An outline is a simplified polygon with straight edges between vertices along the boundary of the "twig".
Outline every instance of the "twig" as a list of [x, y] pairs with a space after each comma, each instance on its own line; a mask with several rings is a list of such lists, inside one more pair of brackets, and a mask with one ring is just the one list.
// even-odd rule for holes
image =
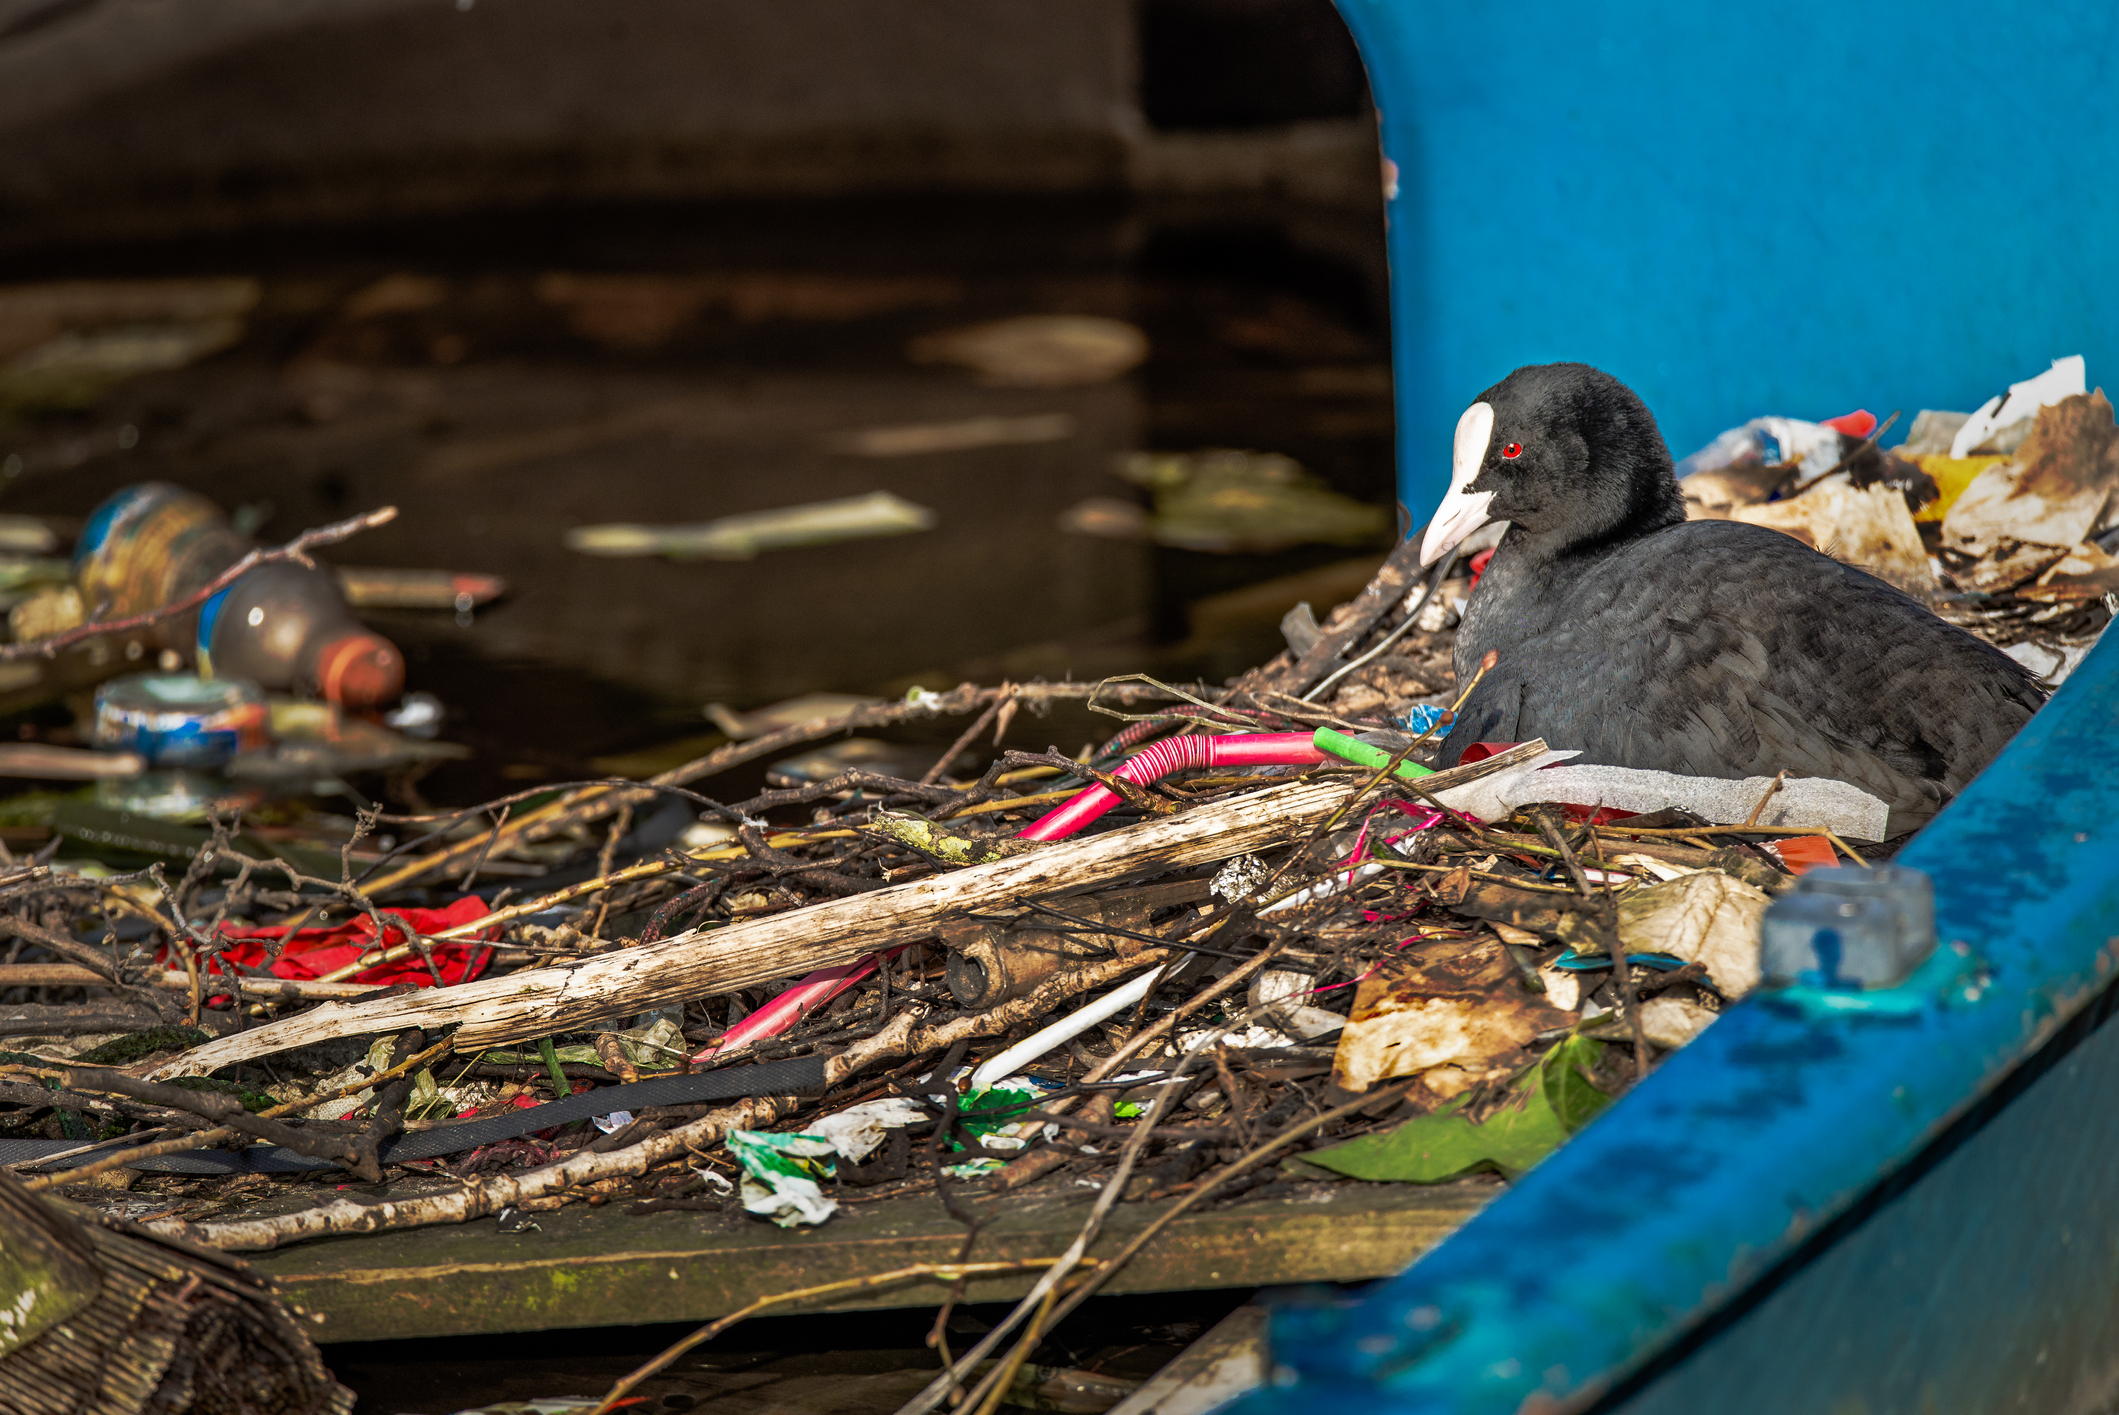
[[1430, 576], [1422, 597], [1409, 611], [1402, 622], [1368, 652], [1342, 666], [1300, 695], [1300, 701], [1312, 701], [1342, 678], [1364, 666], [1381, 655], [1416, 624], [1420, 615], [1439, 590], [1459, 557], [1455, 552], [1442, 558]]
[[606, 1415], [633, 1389], [694, 1348], [769, 1307], [876, 1288], [912, 1278], [931, 1277], [957, 1280], [1029, 1271], [1050, 1264], [1054, 1259], [1033, 1259], [971, 1263], [914, 1264], [862, 1277], [837, 1281], [765, 1296], [700, 1328], [617, 1381], [589, 1415]]
[[150, 611], [118, 619], [86, 623], [43, 638], [0, 646], [0, 663], [39, 654], [49, 659], [64, 649], [93, 638], [140, 629], [191, 612], [258, 565], [289, 560], [308, 566], [307, 550], [342, 541], [362, 531], [385, 525], [397, 516], [397, 507], [385, 507], [318, 528], [308, 530], [277, 549], [254, 549], [188, 596]]
[[365, 1154], [353, 1136], [302, 1130], [251, 1114], [237, 1098], [213, 1092], [200, 1092], [144, 1080], [102, 1068], [69, 1067], [64, 1069], [69, 1089], [117, 1094], [219, 1122], [222, 1127], [262, 1139], [303, 1155], [341, 1164], [368, 1182], [379, 1182], [381, 1175], [373, 1154]]
[[1780, 791], [1787, 773], [1785, 769], [1778, 771], [1743, 824], [1743, 828], [1748, 829], [1755, 824], [1775, 794]]
[[[853, 709], [841, 715], [817, 719], [723, 747], [642, 782], [585, 787], [515, 818], [504, 831], [494, 832], [496, 849], [547, 837], [651, 798], [658, 788], [681, 786], [796, 745], [856, 728], [893, 724], [917, 718], [973, 712], [1007, 691], [1028, 702], [1089, 698], [1103, 691], [1105, 684], [1018, 684], [1008, 688], [980, 688], [967, 683], [945, 694], [928, 693], [915, 698]], [[479, 849], [481, 837], [472, 835], [431, 854], [412, 859], [368, 882], [369, 891], [379, 894], [446, 867]], [[1158, 692], [1168, 696], [1187, 696], [1181, 687], [1157, 685], [1119, 690], [1121, 698], [1141, 701]]]
[[[950, 747], [927, 770], [920, 779], [921, 785], [931, 785], [938, 782], [958, 756], [964, 752], [989, 723], [997, 717], [1005, 705], [1012, 704], [1014, 700], [1012, 692], [1003, 690], [963, 732]], [[1005, 690], [1009, 687], [1005, 682], [1001, 687]]]
[[[1388, 1088], [1380, 1093], [1368, 1094], [1333, 1109], [1292, 1124], [1270, 1140], [1200, 1182], [1181, 1199], [1150, 1222], [1113, 1257], [1098, 1265], [1095, 1270], [1068, 1291], [1051, 1316], [1054, 1324], [1068, 1316], [1172, 1222], [1225, 1183], [1256, 1167], [1288, 1144], [1394, 1095]], [[1416, 1079], [1395, 1089], [1400, 1098], [1420, 1082]]]
[[[71, 1183], [156, 1156], [217, 1145], [235, 1136], [235, 1129], [216, 1128], [161, 1142], [115, 1152], [91, 1164], [26, 1180], [30, 1189], [41, 1189], [64, 1183]], [[310, 1110], [331, 1100], [384, 1083], [433, 1061], [449, 1049], [453, 1043], [446, 1039], [418, 1055], [396, 1065], [378, 1075], [342, 1085], [331, 1091], [278, 1105], [259, 1113], [258, 1119], [276, 1119], [287, 1114]], [[32, 1163], [45, 1165], [63, 1156], [46, 1156]]]
[[1876, 447], [1882, 438], [1901, 416], [1902, 410], [1894, 410], [1871, 434], [1830, 468], [1814, 477], [1800, 483], [1785, 494], [1783, 500], [1792, 499], [1846, 468], [1860, 457]]
[[[1080, 1261], [1130, 1179], [1136, 1162], [1156, 1124], [1181, 1083], [1172, 1080], [1160, 1089], [1156, 1100], [1122, 1151], [1112, 1180], [1106, 1184], [1070, 1247], [1046, 1270], [1014, 1309], [956, 1362], [898, 1410], [897, 1415], [926, 1415], [1038, 1305], [1041, 1315], [1050, 1309], [1050, 1300], [1059, 1285]], [[991, 1372], [971, 1398], [977, 1400], [996, 1376]], [[1002, 1363], [1012, 1377], [1014, 1364]], [[1029, 1345], [1032, 1339], [1027, 1333], [1023, 1341]]]
[[1585, 875], [1571, 850], [1547, 813], [1541, 809], [1534, 815], [1541, 833], [1556, 851], [1581, 895], [1588, 898], [1593, 892]]

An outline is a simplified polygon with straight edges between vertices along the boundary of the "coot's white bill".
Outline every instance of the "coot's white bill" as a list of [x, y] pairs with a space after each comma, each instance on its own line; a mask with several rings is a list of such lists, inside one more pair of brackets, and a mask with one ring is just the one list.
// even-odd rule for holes
[[1433, 517], [1423, 538], [1420, 564], [1430, 566], [1491, 520], [1488, 510], [1493, 492], [1470, 492], [1469, 487], [1478, 476], [1484, 464], [1493, 429], [1494, 409], [1482, 400], [1469, 406], [1460, 418], [1454, 435], [1452, 485]]

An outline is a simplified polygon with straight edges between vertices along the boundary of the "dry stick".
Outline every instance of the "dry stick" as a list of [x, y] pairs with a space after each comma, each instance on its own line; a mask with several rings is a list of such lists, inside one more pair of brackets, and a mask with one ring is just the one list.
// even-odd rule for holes
[[[978, 900], [998, 896], [1058, 896], [1133, 876], [1208, 863], [1269, 845], [1332, 815], [1349, 796], [1342, 781], [1289, 782], [1162, 819], [717, 929], [692, 931], [657, 943], [458, 985], [299, 1014], [220, 1039], [165, 1062], [157, 1074], [201, 1072], [332, 1037], [461, 1023], [460, 1050], [586, 1027], [608, 1017], [726, 992], [800, 972], [847, 962], [890, 945], [930, 937], [938, 922]], [[1433, 777], [1446, 787], [1460, 778]]]
[[91, 947], [16, 915], [0, 915], [0, 934], [11, 934], [50, 950], [99, 975], [99, 982], [124, 986], [116, 968], [106, 955]]
[[929, 1277], [958, 1280], [974, 1277], [997, 1276], [1026, 1271], [1050, 1264], [1055, 1259], [1030, 1259], [971, 1263], [914, 1264], [859, 1278], [842, 1280], [765, 1296], [700, 1328], [617, 1381], [589, 1415], [606, 1415], [634, 1388], [667, 1367], [684, 1354], [765, 1309], [788, 1303], [876, 1288], [912, 1278]]
[[1743, 822], [1743, 828], [1750, 828], [1756, 823], [1773, 796], [1781, 790], [1787, 773], [1784, 769], [1777, 772], [1749, 816]]
[[[1351, 604], [1346, 623], [1336, 630], [1327, 629], [1281, 678], [1278, 687], [1299, 694], [1309, 687], [1326, 669], [1365, 635], [1419, 578], [1420, 538], [1417, 532], [1394, 548], [1369, 584]], [[1241, 680], [1235, 692], [1242, 692], [1255, 683], [1263, 686], [1265, 670], [1255, 669]]]
[[[492, 912], [475, 920], [424, 936], [429, 943], [457, 939], [543, 912], [547, 909], [632, 882], [690, 868], [697, 864], [744, 858], [749, 853], [739, 846], [687, 852], [675, 857], [640, 862]], [[959, 816], [1000, 812], [1052, 804], [1077, 794], [1078, 788], [976, 804], [954, 813]], [[367, 969], [411, 956], [416, 950], [412, 944], [400, 944], [380, 952], [372, 952], [316, 981], [337, 982]], [[857, 830], [808, 830], [767, 837], [766, 844], [774, 848], [858, 837]]]
[[[633, 808], [629, 806], [622, 809], [614, 820], [598, 859], [597, 877], [607, 877], [611, 872], [618, 844], [633, 820]], [[595, 922], [588, 935], [593, 939], [600, 939], [601, 931], [607, 921], [612, 897], [610, 892], [606, 892], [600, 904]]]
[[[983, 689], [967, 683], [945, 694], [859, 708], [828, 718], [820, 718], [721, 748], [650, 778], [638, 790], [601, 786], [583, 788], [515, 818], [504, 832], [495, 832], [495, 848], [505, 848], [613, 813], [625, 804], [639, 805], [654, 796], [653, 786], [681, 786], [787, 748], [855, 728], [895, 724], [912, 718], [967, 713], [1008, 692], [1029, 700], [1053, 700], [1089, 697], [1103, 688], [1103, 684], [1033, 684]], [[381, 893], [445, 867], [478, 849], [483, 835], [474, 835], [436, 852], [409, 861], [367, 883], [370, 893]], [[1121, 697], [1135, 702], [1171, 690], [1143, 688], [1121, 691]]]
[[[1223, 1184], [1247, 1171], [1303, 1135], [1394, 1096], [1388, 1089], [1378, 1094], [1366, 1095], [1333, 1110], [1297, 1123], [1201, 1182], [1188, 1195], [1152, 1221], [1114, 1256], [1069, 1290], [1055, 1310], [1048, 1305], [1049, 1319], [1042, 1311], [1038, 1321], [1025, 1330], [1018, 1347], [1019, 1355], [1027, 1355], [1045, 1331], [1068, 1315], [1171, 1222]], [[1416, 1078], [1396, 1088], [1395, 1095], [1402, 1098], [1418, 1082]], [[991, 1374], [973, 1394], [991, 1393]], [[915, 1415], [915, 1406], [908, 1402], [896, 1415]]]
[[1593, 891], [1577, 860], [1548, 814], [1541, 810], [1535, 815], [1540, 831], [1555, 850], [1578, 890], [1585, 898], [1593, 895]]
[[[444, 1194], [370, 1204], [336, 1199], [312, 1209], [282, 1217], [196, 1225], [167, 1221], [157, 1229], [231, 1251], [260, 1251], [300, 1239], [468, 1221], [521, 1202], [599, 1179], [641, 1174], [653, 1166], [719, 1142], [729, 1128], [760, 1129], [803, 1103], [795, 1096], [749, 1098], [713, 1112], [688, 1125], [652, 1136], [627, 1148], [602, 1154], [580, 1152], [563, 1161], [515, 1175], [480, 1176], [461, 1189]], [[985, 1012], [926, 1027], [916, 1009], [907, 1009], [876, 1034], [860, 1040], [825, 1063], [826, 1090], [875, 1064], [943, 1051], [960, 1039], [999, 1035], [1041, 1017], [1068, 997], [1110, 983], [1138, 968], [1166, 961], [1169, 954], [1148, 951], [1128, 958], [1095, 960], [1081, 968], [1048, 978], [1029, 994]]]
[[[248, 996], [289, 999], [347, 999], [367, 996], [382, 989], [381, 984], [328, 984], [307, 980], [259, 979], [223, 974], [207, 974], [209, 980], [225, 982]], [[110, 980], [92, 970], [75, 964], [0, 964], [0, 991], [12, 987], [109, 987]], [[146, 979], [147, 986], [166, 991], [187, 991], [191, 975], [181, 971], [165, 970]]]
[[1553, 885], [1505, 876], [1495, 872], [1471, 869], [1467, 866], [1421, 864], [1409, 861], [1387, 860], [1373, 860], [1368, 862], [1387, 869], [1392, 869], [1449, 874], [1462, 867], [1471, 878], [1493, 882], [1524, 891], [1572, 894], [1577, 891], [1569, 886]]
[[514, 1175], [503, 1173], [480, 1175], [443, 1194], [368, 1204], [336, 1198], [314, 1208], [282, 1217], [198, 1224], [169, 1220], [148, 1224], [150, 1229], [230, 1251], [265, 1251], [285, 1242], [337, 1234], [373, 1232], [439, 1223], [460, 1223], [598, 1179], [640, 1174], [654, 1165], [690, 1154], [689, 1147], [716, 1144], [733, 1128], [755, 1129], [769, 1124], [801, 1103], [796, 1096], [750, 1098], [717, 1110], [685, 1126], [648, 1137], [634, 1146], [606, 1153], [579, 1151], [564, 1161]]
[[513, 808], [512, 804], [503, 806], [491, 830], [484, 835], [480, 850], [463, 876], [458, 886], [461, 892], [468, 893], [477, 875], [489, 857], [492, 846], [504, 828]]
[[380, 1180], [380, 1173], [372, 1155], [364, 1155], [353, 1136], [300, 1130], [250, 1113], [237, 1098], [210, 1092], [198, 1092], [143, 1080], [101, 1067], [65, 1067], [66, 1085], [74, 1091], [103, 1091], [217, 1121], [223, 1127], [275, 1143], [296, 1153], [341, 1164], [372, 1184]]
[[1420, 615], [1439, 590], [1459, 556], [1453, 552], [1439, 562], [1429, 579], [1421, 599], [1409, 609], [1403, 621], [1366, 653], [1342, 666], [1300, 695], [1299, 701], [1312, 701], [1341, 679], [1376, 659], [1417, 624]]
[[[218, 1145], [235, 1135], [234, 1129], [216, 1128], [169, 1140], [114, 1152], [90, 1164], [27, 1180], [30, 1189], [40, 1189], [63, 1183], [72, 1183], [155, 1156]], [[424, 1065], [445, 1053], [453, 1044], [446, 1039], [409, 1060], [370, 1078], [348, 1083], [326, 1093], [275, 1106], [258, 1114], [260, 1119], [275, 1119], [293, 1112], [310, 1110], [326, 1102], [388, 1081]], [[47, 1164], [63, 1156], [46, 1156], [34, 1163]]]
[[[1028, 1315], [1034, 1304], [1048, 1304], [1058, 1285], [1080, 1261], [1130, 1179], [1135, 1164], [1157, 1122], [1181, 1082], [1166, 1083], [1120, 1155], [1113, 1179], [1103, 1188], [1073, 1243], [1044, 1273], [1010, 1313], [967, 1352], [898, 1410], [897, 1415], [922, 1415], [933, 1408]], [[984, 1381], [973, 1399], [987, 1388]]]
[[[1127, 1061], [1213, 1001], [1240, 986], [1281, 952], [1283, 945], [1276, 941], [1155, 1023], [1136, 1034], [1084, 1074], [1083, 1083], [1095, 1083], [1117, 1073]], [[994, 1191], [1012, 1190], [1035, 1180], [1072, 1157], [1069, 1151], [1049, 1149], [1022, 1156], [994, 1174], [989, 1187]], [[1051, 1103], [1046, 1110], [1056, 1114], [1068, 1113], [1081, 1098], [1072, 1095]], [[1096, 1096], [1088, 1103], [1093, 1107], [1111, 1105], [1109, 1096]]]
[[[173, 1126], [159, 1126], [149, 1130], [108, 1140], [90, 1142], [55, 1154], [40, 1156], [32, 1160], [13, 1162], [7, 1168], [45, 1167], [63, 1160], [105, 1149], [129, 1139], [137, 1145], [144, 1145], [175, 1133]], [[198, 1135], [211, 1132], [184, 1132], [182, 1137], [187, 1144], [196, 1144]]]
[[948, 768], [971, 744], [987, 725], [997, 717], [1004, 706], [1014, 701], [1013, 694], [1005, 682], [1002, 686], [1004, 691], [968, 726], [950, 748], [931, 765], [919, 780], [922, 785], [930, 785], [938, 782]]
[[[1052, 1315], [1053, 1324], [1063, 1320], [1156, 1237], [1167, 1226], [1222, 1185], [1253, 1168], [1285, 1146], [1307, 1134], [1360, 1111], [1363, 1107], [1391, 1097], [1393, 1092], [1389, 1091], [1359, 1097], [1349, 1103], [1292, 1125], [1269, 1141], [1204, 1179], [1182, 1199], [1154, 1219], [1111, 1258], [1099, 1264], [1091, 1274], [1067, 1292]], [[1400, 1098], [1420, 1082], [1416, 1079], [1395, 1089]]]
[[258, 565], [289, 559], [308, 566], [307, 550], [341, 541], [363, 531], [384, 525], [398, 516], [396, 507], [385, 507], [305, 532], [279, 548], [253, 550], [190, 595], [147, 612], [119, 619], [86, 623], [48, 637], [0, 646], [0, 663], [37, 654], [49, 658], [81, 641], [142, 628], [190, 612]]

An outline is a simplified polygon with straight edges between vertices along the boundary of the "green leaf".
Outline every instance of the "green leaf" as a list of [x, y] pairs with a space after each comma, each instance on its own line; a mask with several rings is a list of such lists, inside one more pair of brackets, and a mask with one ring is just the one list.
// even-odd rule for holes
[[1411, 1120], [1388, 1132], [1360, 1137], [1344, 1144], [1303, 1154], [1302, 1161], [1361, 1180], [1423, 1183], [1437, 1183], [1477, 1169], [1494, 1168], [1513, 1179], [1534, 1166], [1609, 1103], [1610, 1098], [1589, 1083], [1588, 1072], [1604, 1043], [1573, 1035], [1556, 1046], [1515, 1085], [1515, 1093], [1483, 1123], [1475, 1124], [1460, 1113], [1464, 1097], [1441, 1112]]

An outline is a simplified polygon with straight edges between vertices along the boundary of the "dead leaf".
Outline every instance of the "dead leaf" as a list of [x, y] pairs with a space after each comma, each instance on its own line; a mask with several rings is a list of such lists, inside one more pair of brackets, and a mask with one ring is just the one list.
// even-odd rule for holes
[[1718, 872], [1703, 871], [1625, 894], [1618, 903], [1620, 941], [1629, 952], [1659, 952], [1703, 965], [1718, 992], [1734, 1001], [1759, 984], [1758, 942], [1762, 919], [1771, 897], [1752, 885]]
[[1732, 509], [1730, 519], [1783, 531], [1846, 564], [1854, 565], [1904, 589], [1927, 590], [1935, 582], [1920, 535], [1901, 493], [1882, 483], [1859, 489], [1837, 478], [1820, 484], [1792, 499]]
[[1942, 529], [1943, 557], [1960, 583], [1986, 593], [2024, 582], [2053, 565], [2094, 531], [2119, 481], [2119, 426], [2115, 426], [2111, 405], [2100, 391], [2068, 397], [2039, 411], [2028, 436], [2011, 461], [1990, 467], [1973, 479], [1943, 518]]
[[1480, 1074], [1528, 1046], [1540, 1033], [1571, 1025], [1575, 1019], [1522, 988], [1499, 941], [1485, 938], [1443, 944], [1417, 959], [1394, 962], [1362, 982], [1335, 1057], [1334, 1081], [1348, 1091], [1363, 1092], [1380, 1080], [1452, 1065]]
[[2070, 550], [2031, 585], [2016, 590], [2020, 598], [2049, 603], [2084, 602], [2119, 593], [2119, 558], [2109, 554], [2094, 543], [2087, 542]]

